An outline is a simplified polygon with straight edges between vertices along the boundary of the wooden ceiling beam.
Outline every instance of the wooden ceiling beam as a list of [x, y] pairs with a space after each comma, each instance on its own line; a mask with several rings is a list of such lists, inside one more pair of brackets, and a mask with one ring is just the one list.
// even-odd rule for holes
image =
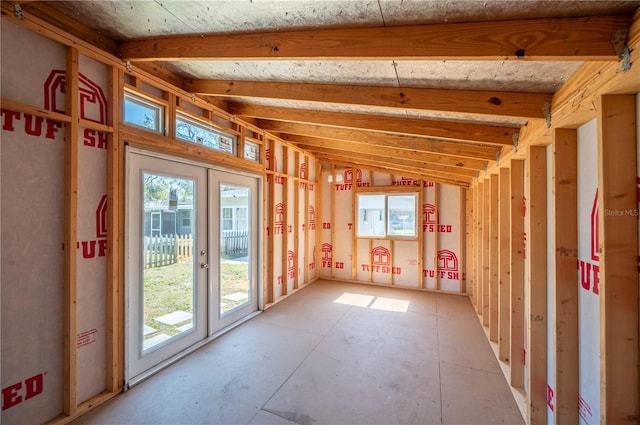
[[297, 124], [273, 121], [261, 121], [257, 124], [265, 130], [271, 132], [279, 132], [282, 139], [296, 142], [303, 136], [353, 143], [364, 143], [370, 146], [378, 146], [378, 147], [437, 153], [445, 155], [478, 159], [483, 160], [495, 160], [496, 154], [500, 152], [500, 148], [435, 140], [365, 131], [304, 124]]
[[406, 169], [403, 167], [392, 165], [381, 165], [380, 163], [364, 160], [362, 161], [331, 154], [319, 154], [316, 158], [321, 161], [328, 162], [335, 165], [353, 168], [366, 169], [382, 173], [402, 176], [403, 177], [414, 178], [446, 184], [466, 187], [470, 187], [470, 179], [466, 177], [457, 177], [449, 175], [443, 175], [439, 173], [426, 170], [412, 169]]
[[446, 162], [431, 154], [415, 153], [404, 153], [385, 149], [371, 148], [365, 146], [328, 144], [326, 140], [316, 144], [308, 139], [305, 144], [298, 144], [300, 148], [311, 152], [315, 154], [322, 153], [327, 153], [355, 159], [366, 159], [372, 161], [377, 161], [388, 165], [395, 164], [417, 169], [429, 169], [437, 171], [462, 175], [469, 177], [475, 176], [478, 169], [471, 168], [461, 159], [452, 158]]
[[[392, 141], [363, 141], [346, 140], [338, 136], [334, 138], [322, 137], [316, 137], [301, 135], [282, 133], [277, 133], [280, 139], [296, 144], [315, 144], [319, 146], [329, 146], [339, 144], [346, 146], [358, 146], [368, 150], [376, 148], [389, 152], [400, 152], [405, 151], [404, 154], [413, 152], [446, 155], [451, 158], [457, 158], [459, 162], [468, 159], [484, 161], [495, 161], [497, 156], [500, 156], [500, 150], [493, 150], [490, 154], [472, 155], [465, 154], [457, 155], [452, 149], [448, 150], [438, 149], [437, 142], [429, 142], [425, 145], [412, 144], [411, 146], [397, 144]], [[434, 149], [429, 148], [432, 143], [437, 145]]]
[[402, 59], [421, 60], [575, 60], [580, 61], [617, 60], [616, 53], [610, 41], [614, 31], [628, 29], [630, 17], [617, 15], [482, 22], [454, 23], [406, 26], [271, 32], [266, 33], [175, 36], [149, 38], [121, 43], [118, 48], [119, 55], [125, 60], [140, 61], [171, 60], [341, 60], [398, 60]]
[[501, 126], [494, 126], [472, 123], [461, 123], [423, 119], [337, 112], [294, 108], [285, 108], [251, 104], [235, 103], [229, 103], [228, 112], [242, 117], [310, 124], [327, 125], [344, 128], [363, 129], [391, 133], [430, 137], [439, 139], [513, 146], [513, 136], [518, 133], [520, 129]]
[[197, 95], [203, 95], [242, 98], [261, 98], [326, 103], [337, 105], [351, 105], [447, 112], [455, 113], [513, 117], [524, 119], [537, 118], [544, 118], [543, 105], [551, 103], [552, 94], [494, 91], [484, 91], [445, 89], [403, 88], [380, 86], [271, 82], [255, 81], [193, 80], [189, 79], [184, 82], [184, 89]]
[[406, 171], [420, 172], [420, 170], [432, 172], [436, 172], [461, 177], [469, 178], [477, 176], [477, 171], [469, 169], [442, 165], [436, 163], [424, 162], [412, 160], [389, 157], [378, 154], [372, 154], [356, 153], [327, 148], [322, 148], [304, 145], [301, 145], [316, 155], [321, 154], [328, 154], [343, 158], [347, 160], [352, 160], [357, 162], [362, 161], [368, 161], [371, 163], [376, 163], [381, 166], [383, 165], [388, 167], [393, 166], [399, 167]]

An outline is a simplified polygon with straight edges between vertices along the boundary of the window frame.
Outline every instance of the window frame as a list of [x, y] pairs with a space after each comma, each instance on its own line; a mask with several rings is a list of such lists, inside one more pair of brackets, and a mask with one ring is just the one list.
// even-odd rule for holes
[[[383, 191], [368, 191], [361, 193], [357, 193], [355, 209], [357, 219], [355, 221], [355, 234], [356, 238], [361, 239], [399, 240], [419, 240], [419, 210], [418, 212], [419, 195], [418, 191], [403, 192]], [[391, 228], [389, 198], [396, 196], [414, 197], [413, 214], [413, 234], [408, 235], [393, 233]], [[384, 196], [384, 210], [374, 210], [377, 211], [382, 211], [383, 218], [378, 220], [384, 222], [384, 234], [361, 234], [361, 221], [360, 217], [361, 211], [360, 207], [361, 197], [366, 197], [369, 196]]]
[[[237, 156], [238, 146], [238, 136], [233, 134], [227, 133], [219, 129], [215, 126], [203, 120], [197, 119], [187, 114], [180, 112], [176, 112], [175, 117], [175, 139], [181, 141], [198, 145], [211, 150], [233, 156]], [[180, 121], [200, 129], [201, 130], [215, 135], [219, 138], [225, 138], [230, 139], [231, 151], [212, 146], [207, 145], [196, 140], [189, 139], [179, 136], [178, 131], [178, 122]], [[218, 141], [218, 146], [220, 146], [220, 141]]]
[[[123, 117], [124, 123], [147, 131], [150, 131], [157, 134], [164, 135], [165, 123], [165, 107], [163, 104], [154, 102], [144, 97], [129, 91], [125, 91], [123, 98]], [[155, 118], [156, 120], [154, 127], [145, 126], [131, 121], [127, 121], [126, 116], [126, 105], [128, 101], [141, 107], [157, 111]]]

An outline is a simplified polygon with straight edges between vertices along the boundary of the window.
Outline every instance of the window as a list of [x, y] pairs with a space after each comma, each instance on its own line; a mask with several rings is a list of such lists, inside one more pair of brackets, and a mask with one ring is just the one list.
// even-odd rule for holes
[[186, 141], [199, 144], [209, 148], [225, 152], [233, 155], [235, 151], [236, 141], [236, 137], [228, 135], [216, 130], [212, 127], [207, 126], [206, 124], [186, 117], [181, 115], [177, 115], [176, 120], [176, 138]]
[[244, 153], [244, 158], [255, 162], [259, 162], [260, 160], [260, 148], [258, 144], [248, 141], [245, 140]]
[[163, 107], [129, 93], [125, 93], [124, 100], [124, 119], [127, 124], [131, 124], [141, 128], [148, 129], [157, 133], [163, 134]]
[[222, 230], [233, 230], [233, 208], [224, 207], [223, 209], [222, 207]]
[[357, 235], [360, 237], [408, 237], [413, 238], [417, 237], [416, 214], [417, 194], [414, 193], [410, 194], [357, 194], [357, 201], [358, 220], [357, 225]]

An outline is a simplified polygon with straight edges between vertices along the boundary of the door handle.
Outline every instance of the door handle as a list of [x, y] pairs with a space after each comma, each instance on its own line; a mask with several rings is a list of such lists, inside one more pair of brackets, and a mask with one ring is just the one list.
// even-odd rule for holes
[[207, 269], [209, 268], [209, 264], [207, 263], [201, 263], [200, 267], [203, 269]]

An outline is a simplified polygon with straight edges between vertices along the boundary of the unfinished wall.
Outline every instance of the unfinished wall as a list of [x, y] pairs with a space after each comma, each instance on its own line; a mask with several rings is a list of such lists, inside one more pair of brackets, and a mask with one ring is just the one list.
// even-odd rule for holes
[[[599, 98], [597, 116], [574, 129], [552, 129], [552, 144], [531, 144], [472, 185], [471, 227], [472, 301], [509, 379], [524, 417], [530, 423], [617, 423], [622, 413], [637, 406], [637, 361], [638, 315], [638, 282], [635, 252], [640, 180], [635, 157], [640, 154], [640, 94], [603, 96]], [[495, 236], [490, 225], [494, 175], [506, 168], [510, 174], [509, 188], [499, 188], [511, 198], [510, 217], [506, 218], [512, 236], [510, 252], [499, 248], [497, 255], [509, 263], [510, 277], [498, 279], [491, 271], [491, 241]], [[510, 299], [505, 309], [491, 300], [493, 285], [506, 286], [499, 292]], [[519, 225], [524, 214], [524, 246], [518, 248]], [[525, 201], [523, 211], [519, 211], [519, 197], [521, 192]], [[503, 321], [508, 332], [496, 331]], [[500, 322], [492, 320], [496, 308]], [[624, 199], [624, 209], [615, 203]], [[624, 350], [619, 348], [628, 343], [632, 345]], [[629, 163], [634, 167], [630, 178]]]
[[[63, 123], [10, 110], [10, 106], [2, 109], [2, 253], [2, 339], [13, 343], [3, 345], [2, 362], [3, 422], [41, 422], [62, 412], [62, 383], [63, 263], [65, 132]], [[105, 390], [106, 341], [105, 337], [106, 225], [106, 134], [80, 127], [78, 131], [78, 177], [77, 244], [73, 248], [77, 256], [76, 276], [78, 281], [77, 304], [77, 399], [80, 403]], [[2, 97], [62, 114], [67, 112], [65, 48], [8, 22], [2, 26], [2, 41], [12, 45], [3, 50]], [[79, 95], [77, 100], [82, 119], [106, 125], [108, 99], [105, 94], [107, 85], [106, 66], [80, 55], [79, 62]]]
[[[321, 177], [322, 221], [321, 239], [322, 253], [322, 266], [321, 277], [342, 280], [461, 293], [466, 279], [460, 248], [463, 244], [465, 221], [460, 215], [464, 208], [464, 190], [457, 187], [376, 172], [364, 169], [337, 168], [323, 170]], [[414, 239], [390, 238], [371, 238], [357, 237], [356, 194], [365, 191], [371, 193], [372, 188], [379, 188], [380, 194], [406, 190], [419, 194], [417, 214], [418, 237]]]
[[265, 304], [270, 304], [298, 289], [318, 277], [319, 272], [316, 263], [315, 235], [316, 231], [316, 160], [274, 138], [269, 137], [266, 144], [266, 174], [264, 197], [266, 240], [265, 266], [267, 270], [264, 291]]
[[[63, 350], [62, 339], [63, 305], [62, 300], [64, 204], [64, 129], [62, 124], [12, 110], [3, 104], [2, 113], [1, 155], [2, 255], [1, 273], [2, 291], [1, 357], [2, 423], [41, 423], [62, 411]], [[65, 48], [3, 20], [2, 30], [2, 99], [9, 99], [50, 109], [51, 98], [47, 88], [48, 79], [56, 69], [65, 69]]]

